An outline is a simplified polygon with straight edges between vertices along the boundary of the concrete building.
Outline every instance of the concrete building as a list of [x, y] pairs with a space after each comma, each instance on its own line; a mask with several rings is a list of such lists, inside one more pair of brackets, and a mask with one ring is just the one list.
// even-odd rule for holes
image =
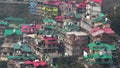
[[[81, 55], [81, 51], [83, 47], [84, 49], [85, 45], [86, 47], [88, 43], [88, 34], [87, 34], [84, 32], [66, 32], [65, 34], [66, 36], [64, 40], [65, 40], [64, 44], [65, 42], [65, 54], [70, 56], [77, 55]], [[87, 42], [84, 42], [85, 41]]]
[[96, 16], [98, 16], [100, 14], [101, 10], [101, 5], [95, 2], [91, 1], [87, 4], [86, 5], [86, 14], [88, 14], [92, 17], [90, 18], [96, 18]]

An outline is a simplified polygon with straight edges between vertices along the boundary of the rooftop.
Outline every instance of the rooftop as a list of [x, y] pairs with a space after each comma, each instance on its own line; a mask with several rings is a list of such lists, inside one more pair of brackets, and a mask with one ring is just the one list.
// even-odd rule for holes
[[5, 48], [9, 47], [7, 48], [13, 48], [13, 44], [15, 43], [4, 43], [0, 46], [3, 47], [7, 47]]
[[81, 36], [88, 35], [87, 33], [81, 31], [79, 32], [66, 32], [66, 34], [70, 34], [68, 35], [73, 34], [77, 36]]

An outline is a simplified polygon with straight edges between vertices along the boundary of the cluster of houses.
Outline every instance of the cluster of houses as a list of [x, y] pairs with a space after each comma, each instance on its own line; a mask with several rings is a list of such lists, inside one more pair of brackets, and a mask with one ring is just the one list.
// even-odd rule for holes
[[102, 0], [86, 0], [83, 2], [68, 1], [68, 2], [57, 0], [52, 0], [44, 2], [31, 0], [30, 9], [31, 13], [36, 15], [36, 14], [41, 16], [43, 17], [42, 21], [44, 22], [42, 23], [37, 23], [35, 22], [28, 24], [24, 18], [20, 18], [10, 17], [0, 21], [0, 60], [3, 61], [9, 61], [8, 64], [8, 68], [15, 68], [13, 67], [21, 68], [25, 67], [26, 68], [58, 68], [54, 66], [58, 65], [54, 61], [55, 58], [64, 57], [74, 56], [83, 57], [85, 62], [85, 64], [112, 64], [116, 61], [113, 60], [116, 59], [116, 49], [114, 37], [115, 33], [111, 28], [110, 25], [110, 21], [104, 13], [101, 13], [101, 10]]

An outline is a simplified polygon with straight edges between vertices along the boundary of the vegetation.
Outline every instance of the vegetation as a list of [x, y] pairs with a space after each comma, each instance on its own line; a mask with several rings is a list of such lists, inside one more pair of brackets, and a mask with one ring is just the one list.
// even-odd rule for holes
[[111, 26], [116, 33], [120, 35], [120, 7], [119, 5], [116, 9], [114, 14], [110, 14], [109, 17], [111, 21]]

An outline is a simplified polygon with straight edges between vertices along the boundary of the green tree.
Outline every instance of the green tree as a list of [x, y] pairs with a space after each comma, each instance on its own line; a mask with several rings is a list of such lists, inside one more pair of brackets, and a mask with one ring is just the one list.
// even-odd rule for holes
[[110, 14], [109, 17], [111, 21], [111, 26], [112, 28], [116, 33], [120, 35], [120, 6], [116, 8], [115, 13], [116, 14]]

